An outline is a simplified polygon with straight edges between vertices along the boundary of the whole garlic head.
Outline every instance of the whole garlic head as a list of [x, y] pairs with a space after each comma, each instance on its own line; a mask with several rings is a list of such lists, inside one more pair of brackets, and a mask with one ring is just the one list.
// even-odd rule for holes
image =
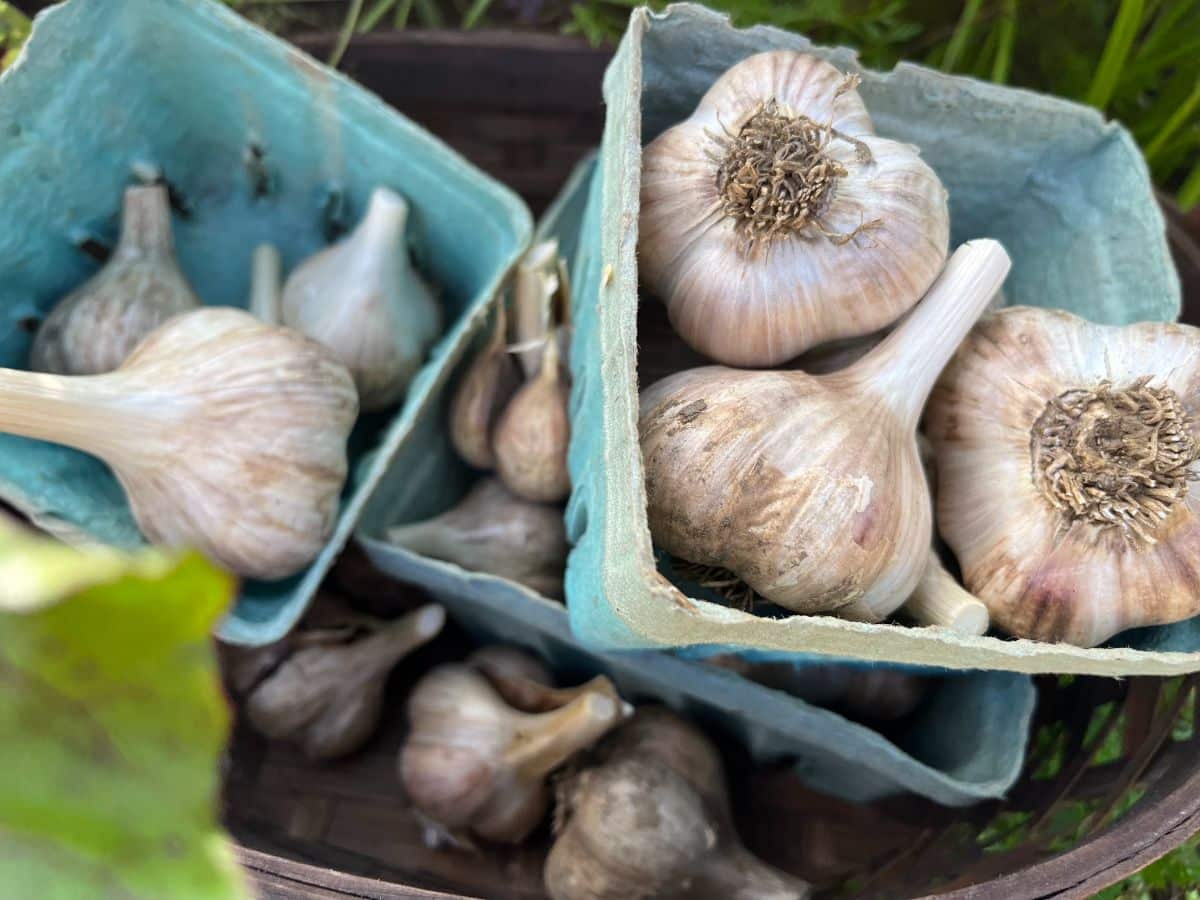
[[401, 398], [442, 327], [442, 311], [430, 289], [411, 264], [404, 239], [409, 209], [405, 199], [385, 187], [374, 190], [366, 216], [349, 236], [304, 262], [286, 281], [281, 302], [281, 322], [329, 346], [353, 376], [364, 412], [389, 407]]
[[194, 547], [240, 575], [276, 580], [294, 574], [318, 556], [333, 529], [347, 472], [346, 443], [357, 414], [357, 400], [351, 376], [326, 348], [288, 328], [264, 325], [247, 312], [227, 307], [204, 307], [175, 317], [150, 334], [115, 372], [89, 377], [58, 376], [0, 369], [0, 431], [60, 443], [97, 456], [110, 466], [127, 494], [137, 525], [153, 544]]
[[120, 239], [110, 259], [100, 272], [60, 302], [40, 327], [32, 346], [30, 363], [33, 370], [70, 375], [98, 374], [115, 370], [143, 338], [169, 318], [202, 305], [176, 263], [167, 189], [160, 185], [127, 188], [124, 197]]
[[751, 56], [729, 69], [707, 92], [690, 118], [659, 135], [643, 152], [639, 253], [639, 266], [645, 284], [666, 303], [673, 326], [691, 347], [723, 364], [749, 367], [778, 365], [813, 346], [832, 339], [867, 334], [893, 321], [916, 303], [939, 273], [948, 253], [949, 221], [945, 189], [914, 147], [877, 136], [853, 77], [814, 57], [783, 49]]
[[1200, 494], [1196, 487], [1200, 452], [1200, 330], [1177, 324], [1143, 323], [1122, 327], [1096, 325], [1063, 311], [1014, 307], [984, 318], [961, 348], [935, 388], [927, 414], [927, 433], [937, 452], [939, 530], [961, 563], [966, 586], [988, 606], [994, 621], [1015, 636], [1093, 646], [1130, 627], [1178, 621], [1200, 613]]

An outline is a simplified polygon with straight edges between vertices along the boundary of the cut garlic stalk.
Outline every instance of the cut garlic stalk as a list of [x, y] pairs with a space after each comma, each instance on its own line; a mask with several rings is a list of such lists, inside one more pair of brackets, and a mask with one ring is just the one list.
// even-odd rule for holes
[[931, 549], [925, 569], [912, 595], [904, 604], [903, 611], [920, 624], [943, 627], [964, 635], [984, 635], [988, 630], [990, 619], [986, 605], [964, 589], [954, 577], [946, 570], [936, 552]]
[[997, 242], [982, 239], [961, 246], [920, 305], [890, 336], [851, 368], [818, 377], [798, 371], [751, 372], [715, 366], [677, 373], [642, 392], [639, 426], [651, 533], [658, 545], [680, 560], [727, 569], [768, 600], [799, 613], [831, 612], [857, 620], [882, 621], [904, 601], [920, 581], [932, 539], [931, 504], [914, 436], [925, 399], [944, 364], [1002, 282], [1011, 262]]
[[282, 262], [279, 252], [272, 244], [261, 244], [254, 252], [251, 270], [251, 289], [248, 306], [251, 313], [266, 324], [276, 325], [281, 323]]
[[140, 529], [153, 544], [195, 547], [237, 573], [266, 580], [291, 576], [318, 556], [333, 528], [347, 469], [346, 442], [357, 413], [357, 400], [350, 374], [324, 347], [289, 329], [263, 325], [243, 310], [209, 307], [178, 315], [149, 335], [116, 371], [103, 375], [68, 377], [0, 369], [0, 431], [62, 444], [95, 455], [111, 467], [125, 491]]

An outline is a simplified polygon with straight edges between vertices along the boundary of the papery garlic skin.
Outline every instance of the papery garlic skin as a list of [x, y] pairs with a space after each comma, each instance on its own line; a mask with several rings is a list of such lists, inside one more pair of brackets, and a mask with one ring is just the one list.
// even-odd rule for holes
[[[691, 347], [717, 361], [737, 367], [775, 366], [824, 341], [866, 334], [889, 324], [914, 305], [939, 273], [948, 253], [949, 221], [945, 189], [914, 147], [877, 136], [852, 79], [815, 57], [783, 50], [754, 55], [733, 66], [709, 89], [691, 117], [660, 135], [643, 150], [638, 266], [645, 285], [667, 305], [673, 326]], [[740, 189], [745, 203], [767, 193], [723, 186], [721, 168], [742, 128], [765, 109], [793, 121], [806, 116], [821, 137], [818, 161], [795, 190], [815, 190], [805, 225], [748, 243], [745, 220], [729, 200]], [[814, 187], [818, 178], [830, 186], [823, 190]]]
[[518, 366], [509, 354], [505, 342], [505, 310], [499, 306], [490, 340], [466, 370], [452, 398], [449, 414], [448, 429], [452, 445], [461, 458], [473, 467], [483, 470], [494, 469], [496, 459], [492, 444], [493, 432], [499, 418], [520, 384]]
[[571, 487], [567, 459], [570, 434], [569, 405], [569, 388], [560, 370], [557, 340], [551, 339], [546, 344], [538, 374], [524, 384], [512, 398], [496, 424], [493, 441], [497, 473], [507, 488], [519, 497], [532, 502], [555, 503], [567, 498]]
[[714, 366], [674, 374], [640, 393], [639, 435], [645, 473], [648, 521], [654, 542], [680, 560], [729, 570], [767, 600], [799, 613], [831, 612], [856, 620], [881, 621], [909, 596], [924, 570], [932, 537], [932, 506], [914, 434], [924, 400], [942, 367], [1005, 278], [1011, 262], [999, 243], [982, 239], [960, 246], [923, 302], [888, 338], [849, 369], [817, 377], [798, 371], [754, 372]]
[[301, 264], [286, 281], [281, 304], [281, 322], [329, 346], [354, 377], [363, 411], [381, 410], [399, 401], [442, 328], [442, 311], [431, 290], [411, 264], [404, 238], [409, 206], [403, 198], [387, 188], [375, 189], [365, 218], [349, 236]]
[[357, 414], [357, 398], [351, 376], [326, 348], [292, 330], [262, 324], [247, 312], [227, 307], [207, 307], [179, 315], [150, 334], [114, 373], [73, 378], [0, 369], [0, 431], [61, 443], [95, 455], [110, 466], [125, 491], [139, 528], [150, 542], [171, 547], [193, 547], [240, 575], [269, 580], [293, 575], [320, 554], [334, 527], [347, 471], [346, 443]]
[[[1096, 325], [1063, 311], [1016, 307], [986, 317], [963, 345], [935, 388], [927, 413], [926, 430], [937, 454], [939, 531], [958, 558], [967, 588], [988, 606], [993, 621], [1015, 636], [1094, 647], [1128, 628], [1179, 621], [1200, 613], [1200, 496], [1194, 478], [1200, 471], [1193, 458], [1156, 486], [1129, 490], [1143, 514], [1132, 520], [1118, 514], [1125, 501], [1094, 484], [1091, 488], [1115, 511], [1110, 525], [1101, 516], [1055, 507], [1042, 484], [1055, 465], [1071, 470], [1116, 464], [1114, 474], [1124, 467], [1105, 435], [1128, 441], [1129, 454], [1162, 462], [1161, 451], [1172, 440], [1190, 456], [1200, 447], [1197, 400], [1200, 395], [1200, 330], [1177, 324], [1143, 323], [1121, 327]], [[1159, 398], [1147, 400], [1150, 408], [1129, 418], [1100, 414], [1060, 460], [1035, 453], [1044, 437], [1044, 413], [1081, 392], [1126, 391], [1144, 381]], [[1152, 434], [1140, 425], [1157, 417], [1152, 408], [1172, 397], [1172, 421], [1158, 420], [1163, 429]]]
[[121, 234], [114, 252], [101, 271], [58, 303], [39, 329], [31, 350], [30, 365], [33, 370], [68, 375], [90, 375], [112, 371], [121, 365], [137, 344], [153, 330], [175, 315], [202, 305], [175, 260], [167, 188], [158, 185], [127, 188], [124, 197]]

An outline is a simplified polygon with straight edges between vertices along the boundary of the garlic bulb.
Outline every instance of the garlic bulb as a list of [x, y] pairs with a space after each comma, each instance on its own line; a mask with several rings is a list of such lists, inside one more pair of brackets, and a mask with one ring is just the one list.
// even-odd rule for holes
[[1014, 307], [985, 318], [955, 356], [931, 397], [925, 427], [937, 453], [939, 530], [960, 561], [966, 587], [987, 605], [994, 621], [1015, 636], [1093, 646], [1130, 627], [1177, 621], [1200, 614], [1200, 492], [1196, 488], [1200, 443], [1197, 416], [1200, 393], [1200, 330], [1177, 324], [1142, 323], [1121, 327], [1095, 325], [1063, 311]]
[[413, 552], [454, 563], [468, 570], [484, 572], [515, 581], [548, 597], [561, 598], [568, 546], [561, 509], [524, 500], [512, 494], [497, 478], [486, 478], [475, 484], [465, 498], [456, 507], [429, 520], [390, 527], [386, 533], [388, 540]]
[[545, 865], [544, 881], [552, 900], [683, 900], [687, 898], [721, 898], [725, 900], [799, 900], [810, 895], [809, 885], [760, 861], [742, 846], [732, 824], [720, 758], [707, 739], [677, 717], [663, 710], [644, 709], [616, 734], [602, 764], [572, 775], [565, 784], [556, 817], [562, 824]]
[[374, 190], [366, 216], [349, 236], [303, 263], [287, 280], [282, 297], [281, 321], [329, 346], [353, 375], [363, 411], [375, 411], [398, 402], [442, 328], [442, 312], [429, 288], [413, 268], [405, 245], [404, 234], [408, 216], [408, 203], [396, 193], [383, 187]]
[[531, 501], [549, 503], [565, 500], [570, 491], [567, 455], [570, 428], [568, 411], [569, 387], [564, 381], [559, 364], [559, 344], [553, 337], [546, 343], [539, 373], [520, 388], [506, 407], [496, 426], [493, 440], [498, 476], [515, 495]]
[[278, 669], [255, 688], [246, 701], [246, 714], [253, 727], [268, 738], [299, 743], [308, 759], [319, 760], [343, 756], [360, 748], [378, 728], [388, 674], [400, 660], [438, 634], [446, 621], [443, 608], [431, 604], [386, 625], [370, 635], [346, 644], [320, 644], [295, 651]]
[[264, 323], [274, 325], [281, 324], [281, 315], [282, 261], [278, 250], [271, 244], [263, 244], [256, 248], [252, 259], [251, 276], [251, 288], [248, 305], [249, 311]]
[[121, 234], [113, 254], [101, 271], [65, 298], [53, 310], [38, 331], [32, 347], [30, 365], [34, 370], [67, 375], [86, 375], [104, 373], [116, 369], [143, 338], [169, 318], [202, 305], [176, 264], [167, 191], [162, 185], [126, 188], [124, 197]]
[[334, 526], [347, 469], [346, 442], [358, 410], [352, 378], [325, 348], [289, 329], [263, 325], [243, 310], [209, 307], [178, 315], [147, 337], [115, 372], [89, 377], [56, 376], [0, 369], [0, 431], [58, 443], [95, 455], [111, 467], [126, 492], [137, 524], [150, 542], [170, 546], [192, 546], [239, 574], [262, 579], [282, 578], [295, 573], [318, 555]]
[[940, 271], [947, 255], [949, 231], [946, 191], [914, 147], [877, 136], [856, 87], [858, 80], [809, 55], [779, 50], [751, 56], [726, 71], [707, 92], [690, 118], [659, 135], [643, 151], [638, 258], [643, 282], [667, 304], [673, 326], [690, 346], [714, 360], [733, 366], [774, 366], [828, 340], [870, 333], [895, 320], [919, 300]]
[[676, 374], [641, 392], [639, 425], [651, 533], [658, 545], [681, 560], [729, 570], [764, 598], [795, 612], [827, 612], [867, 621], [881, 621], [902, 603], [921, 579], [932, 537], [930, 500], [915, 441], [915, 429], [926, 397], [946, 360], [991, 298], [1009, 268], [1009, 258], [998, 242], [981, 240], [961, 246], [919, 307], [881, 344], [850, 368], [817, 377], [798, 371], [757, 372], [708, 367]]
[[475, 468], [486, 470], [494, 468], [496, 461], [492, 446], [492, 437], [496, 422], [519, 385], [519, 372], [506, 347], [506, 319], [503, 304], [498, 304], [492, 334], [487, 344], [471, 364], [462, 378], [451, 401], [448, 429], [452, 445], [461, 458]]
[[410, 732], [399, 756], [399, 774], [413, 807], [447, 829], [467, 829], [488, 840], [518, 844], [543, 820], [549, 804], [548, 775], [580, 751], [588, 747], [628, 715], [630, 709], [616, 699], [614, 690], [587, 690], [560, 708], [537, 714], [521, 712], [509, 706], [484, 675], [466, 665], [446, 664], [431, 670], [414, 689], [408, 701]]

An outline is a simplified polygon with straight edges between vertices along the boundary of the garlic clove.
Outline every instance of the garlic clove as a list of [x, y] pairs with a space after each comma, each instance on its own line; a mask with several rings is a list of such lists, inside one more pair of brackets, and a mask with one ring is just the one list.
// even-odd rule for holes
[[278, 250], [272, 244], [262, 244], [255, 249], [252, 260], [251, 275], [251, 288], [248, 306], [250, 312], [258, 319], [266, 324], [276, 325], [281, 323], [282, 260]]
[[500, 305], [497, 310], [492, 336], [487, 345], [470, 365], [457, 388], [451, 402], [448, 428], [452, 446], [462, 459], [477, 469], [490, 470], [495, 466], [492, 437], [497, 420], [519, 386], [519, 374], [506, 346], [505, 309]]
[[415, 687], [408, 701], [410, 731], [399, 757], [399, 775], [413, 806], [448, 830], [467, 828], [484, 839], [518, 844], [542, 821], [550, 802], [546, 777], [619, 723], [629, 713], [615, 698], [599, 691], [585, 691], [560, 708], [539, 714], [524, 713], [509, 706], [484, 675], [467, 665], [449, 664], [432, 669]]
[[646, 481], [648, 520], [655, 543], [680, 560], [729, 570], [764, 598], [798, 613], [828, 612], [865, 621], [882, 621], [911, 594], [923, 571], [932, 537], [931, 504], [915, 441], [915, 430], [925, 399], [943, 365], [1003, 281], [1010, 259], [995, 241], [973, 241], [958, 249], [925, 299], [889, 337], [850, 368], [820, 377], [796, 371], [759, 372], [707, 367], [673, 375], [641, 392], [639, 431]]
[[568, 408], [569, 390], [560, 373], [558, 340], [552, 338], [546, 343], [540, 371], [515, 394], [495, 426], [493, 447], [495, 452], [497, 473], [508, 489], [518, 496], [533, 502], [554, 503], [566, 499], [570, 492], [570, 479], [567, 467], [567, 454], [570, 431]]
[[382, 186], [373, 192], [367, 214], [357, 228], [346, 238], [303, 263], [286, 281], [281, 307], [282, 322], [328, 345], [352, 373], [364, 412], [383, 409], [399, 401], [442, 328], [442, 312], [431, 291], [411, 264], [404, 239], [409, 206], [401, 196]]
[[[824, 341], [866, 334], [892, 322], [916, 303], [938, 274], [946, 258], [949, 234], [945, 189], [913, 147], [876, 136], [855, 86], [858, 80], [813, 57], [785, 50], [752, 55], [731, 68], [714, 84], [691, 117], [660, 135], [644, 149], [639, 234], [639, 266], [644, 283], [667, 304], [672, 324], [690, 347], [728, 366], [776, 366]], [[773, 200], [776, 192], [786, 193], [787, 202]]]
[[736, 900], [798, 900], [809, 895], [808, 885], [762, 862], [742, 847], [731, 821], [723, 771], [715, 748], [695, 729], [664, 709], [643, 709], [611, 737], [598, 764], [571, 775], [561, 792], [558, 835], [545, 864], [544, 881], [552, 900], [623, 900], [630, 897], [651, 898], [721, 897]]
[[299, 743], [310, 760], [338, 758], [359, 749], [378, 728], [388, 674], [398, 661], [440, 633], [446, 619], [442, 607], [431, 604], [390, 623], [373, 634], [347, 644], [309, 646], [294, 653], [249, 695], [245, 708], [251, 725], [268, 738]]
[[1128, 628], [1182, 620], [1200, 613], [1200, 523], [1195, 478], [1197, 447], [1195, 398], [1200, 390], [1200, 331], [1186, 326], [1149, 322], [1121, 327], [1096, 325], [1062, 311], [1012, 307], [985, 318], [957, 353], [932, 395], [925, 426], [938, 455], [938, 529], [958, 558], [966, 587], [988, 606], [993, 621], [1015, 636], [1093, 646]]
[[355, 392], [348, 372], [325, 348], [289, 329], [264, 325], [242, 310], [213, 306], [178, 315], [147, 336], [115, 372], [89, 377], [54, 376], [0, 369], [0, 431], [60, 443], [93, 454], [110, 466], [124, 489], [139, 527], [150, 542], [171, 547], [194, 547], [240, 575], [269, 580], [293, 575], [319, 555], [334, 527], [347, 470], [346, 442], [358, 411]]
[[495, 477], [479, 481], [456, 507], [429, 520], [390, 527], [386, 532], [388, 541], [413, 552], [454, 563], [468, 570], [484, 572], [521, 583], [549, 597], [561, 599], [563, 574], [569, 548], [561, 510], [521, 499], [513, 494]]
[[129, 187], [124, 194], [121, 236], [112, 256], [100, 272], [61, 301], [41, 325], [33, 344], [30, 361], [33, 370], [68, 375], [89, 375], [112, 371], [120, 366], [137, 344], [158, 326], [173, 316], [202, 305], [183, 275], [175, 259], [167, 190], [164, 186]]

